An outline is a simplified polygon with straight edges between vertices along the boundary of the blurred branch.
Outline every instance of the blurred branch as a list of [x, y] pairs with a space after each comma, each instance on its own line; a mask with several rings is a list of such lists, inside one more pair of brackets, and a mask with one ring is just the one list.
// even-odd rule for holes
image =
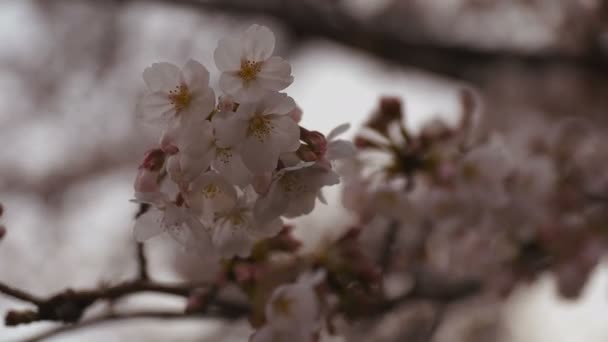
[[429, 272], [422, 271], [414, 273], [414, 285], [410, 291], [393, 299], [384, 302], [376, 307], [375, 314], [383, 314], [389, 312], [404, 304], [414, 301], [423, 300], [431, 301], [436, 303], [446, 305], [456, 301], [463, 300], [473, 296], [481, 292], [482, 288], [481, 284], [477, 281], [473, 280], [460, 280], [456, 281], [444, 278], [439, 275]]
[[[136, 245], [137, 269], [138, 279], [143, 281], [149, 280], [148, 264], [145, 251], [145, 245], [141, 242], [137, 242]], [[141, 203], [139, 206], [138, 212], [136, 213], [135, 218], [136, 219], [143, 215], [149, 210], [150, 206], [149, 204]]]
[[379, 260], [380, 266], [383, 272], [387, 272], [391, 265], [391, 261], [393, 253], [394, 246], [396, 242], [399, 225], [398, 220], [393, 220], [389, 225], [386, 230], [384, 234], [384, 239]]
[[115, 300], [122, 297], [143, 292], [153, 292], [187, 297], [196, 289], [206, 288], [208, 292], [214, 294], [213, 298], [209, 298], [205, 311], [211, 309], [222, 317], [233, 318], [241, 317], [247, 314], [249, 310], [246, 306], [230, 302], [223, 301], [215, 297], [216, 292], [213, 286], [202, 286], [194, 284], [166, 284], [141, 280], [136, 280], [117, 284], [117, 285], [90, 290], [76, 290], [68, 289], [44, 299], [40, 299], [28, 293], [13, 289], [6, 285], [0, 283], [0, 291], [6, 295], [32, 303], [36, 306], [36, 310], [9, 311], [5, 317], [5, 324], [11, 326], [45, 320], [75, 323], [79, 321], [86, 309], [99, 300]]
[[[608, 71], [608, 64], [602, 56], [592, 52], [582, 55], [569, 55], [558, 51], [531, 53], [507, 50], [489, 50], [467, 46], [449, 46], [434, 42], [414, 41], [405, 37], [404, 33], [386, 26], [382, 17], [368, 20], [356, 18], [340, 8], [338, 3], [319, 1], [302, 1], [280, 0], [261, 1], [239, 0], [204, 1], [188, 0], [151, 0], [170, 5], [179, 5], [201, 10], [251, 16], [268, 16], [280, 22], [298, 39], [322, 38], [349, 47], [354, 48], [386, 61], [399, 65], [416, 67], [453, 78], [471, 79], [470, 71], [503, 63], [514, 63], [535, 69], [542, 67], [566, 66], [589, 71]], [[146, 1], [144, 0], [124, 0], [128, 1]]]
[[108, 314], [83, 321], [76, 325], [68, 325], [59, 327], [42, 333], [25, 340], [24, 342], [34, 342], [39, 341], [62, 334], [71, 332], [85, 328], [121, 321], [141, 319], [159, 319], [166, 320], [196, 318], [200, 318], [212, 316], [208, 314], [204, 315], [199, 313], [193, 314], [185, 314], [181, 312], [161, 311], [140, 311], [136, 312], [132, 312], [119, 314]]

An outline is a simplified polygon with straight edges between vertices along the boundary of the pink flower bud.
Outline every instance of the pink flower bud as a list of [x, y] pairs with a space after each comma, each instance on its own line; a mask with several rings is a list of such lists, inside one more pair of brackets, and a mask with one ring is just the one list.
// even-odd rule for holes
[[303, 114], [302, 110], [298, 107], [296, 106], [293, 110], [286, 114], [288, 115], [297, 123], [299, 123], [301, 121]]
[[177, 146], [175, 144], [174, 138], [172, 134], [172, 132], [166, 130], [163, 133], [160, 140], [160, 147], [162, 151], [169, 155], [171, 155], [176, 154], [179, 150]]
[[139, 167], [141, 169], [146, 169], [152, 171], [159, 171], [163, 167], [165, 159], [165, 152], [158, 148], [147, 151], [142, 162]]
[[158, 172], [149, 170], [142, 167], [138, 172], [134, 184], [134, 188], [135, 192], [155, 192], [159, 190], [159, 186], [157, 181], [158, 177]]
[[320, 156], [324, 155], [327, 149], [327, 141], [324, 135], [317, 131], [309, 131], [303, 128], [301, 128], [300, 138], [309, 145], [310, 149]]
[[218, 106], [218, 110], [222, 112], [231, 112], [235, 111], [235, 106], [236, 104], [234, 100], [231, 96], [227, 95], [223, 95], [219, 97]]
[[307, 145], [303, 144], [301, 144], [296, 153], [301, 160], [307, 162], [315, 161], [319, 158], [318, 157]]

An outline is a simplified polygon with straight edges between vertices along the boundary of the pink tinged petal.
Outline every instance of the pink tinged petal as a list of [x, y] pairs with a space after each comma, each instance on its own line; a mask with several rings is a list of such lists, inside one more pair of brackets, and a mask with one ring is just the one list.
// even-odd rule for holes
[[243, 142], [246, 136], [248, 127], [248, 121], [243, 118], [238, 117], [235, 113], [218, 113], [213, 117], [212, 122], [213, 127], [215, 130], [215, 135], [218, 140], [217, 142], [220, 147], [228, 147], [235, 146]]
[[242, 145], [240, 145], [239, 150], [243, 162], [248, 169], [255, 175], [273, 171], [277, 166], [281, 147], [272, 145], [271, 139], [267, 139], [262, 142], [253, 136], [247, 138]]
[[246, 60], [257, 62], [267, 60], [273, 53], [275, 45], [275, 37], [273, 32], [266, 27], [254, 24], [247, 29], [242, 36], [241, 40], [242, 40], [244, 56]]
[[176, 114], [174, 106], [170, 102], [168, 95], [162, 92], [152, 92], [144, 95], [138, 104], [136, 110], [136, 115], [138, 119], [150, 122], [165, 122], [170, 120]]
[[257, 223], [255, 227], [253, 227], [252, 233], [260, 239], [268, 238], [276, 236], [281, 231], [283, 227], [283, 223], [280, 218], [276, 218], [276, 219], [264, 222]]
[[265, 95], [262, 99], [257, 106], [257, 112], [259, 112], [267, 115], [272, 114], [281, 115], [285, 115], [289, 113], [296, 108], [296, 103], [291, 97], [284, 93], [271, 92]]
[[143, 78], [151, 92], [163, 92], [167, 93], [171, 90], [180, 85], [181, 81], [181, 77], [180, 70], [177, 66], [170, 63], [163, 62], [161, 63], [155, 63], [145, 69], [143, 73]]
[[157, 181], [159, 174], [157, 171], [151, 171], [143, 168], [139, 169], [134, 184], [134, 191], [144, 193], [157, 192], [159, 189], [159, 185]]
[[338, 136], [344, 133], [350, 129], [350, 123], [345, 123], [336, 127], [330, 131], [326, 138], [328, 142], [332, 140]]
[[278, 181], [272, 182], [272, 184], [267, 194], [259, 198], [254, 207], [254, 215], [259, 222], [267, 222], [279, 217], [286, 211], [289, 206], [289, 201], [281, 186], [279, 185]]
[[247, 257], [251, 254], [251, 250], [254, 242], [247, 232], [243, 227], [234, 227], [229, 219], [220, 219], [215, 227], [214, 233], [212, 237], [213, 244], [214, 244], [223, 258], [231, 258], [235, 256]]
[[164, 231], [161, 223], [163, 212], [154, 209], [139, 217], [136, 221], [134, 227], [134, 237], [137, 242], [142, 242], [148, 240], [148, 239], [161, 234]]
[[209, 72], [203, 65], [196, 61], [189, 59], [186, 63], [182, 69], [182, 77], [189, 89], [189, 91], [194, 92], [207, 89], [209, 88]]
[[221, 90], [228, 94], [232, 96], [238, 101], [242, 101], [244, 95], [242, 94], [244, 85], [244, 81], [235, 73], [231, 72], [225, 72], [220, 75], [219, 82], [219, 86]]
[[344, 140], [335, 140], [330, 142], [326, 154], [326, 158], [331, 161], [335, 160], [351, 158], [355, 156], [356, 152], [356, 149], [352, 143], [348, 141]]
[[217, 153], [215, 158], [212, 162], [213, 168], [225, 178], [237, 186], [244, 186], [251, 182], [253, 176], [243, 163], [241, 158], [235, 149], [228, 149]]
[[194, 119], [195, 120], [205, 119], [209, 117], [209, 116], [215, 108], [215, 95], [213, 89], [207, 87], [207, 89], [198, 91], [197, 93], [193, 93], [193, 97], [191, 102], [187, 108], [184, 112], [180, 112], [180, 117], [185, 121]]
[[242, 47], [239, 39], [233, 38], [224, 38], [218, 41], [218, 45], [214, 52], [214, 60], [216, 65], [219, 70], [224, 72], [231, 71], [235, 72], [239, 70], [241, 66], [242, 54]]
[[262, 64], [260, 72], [256, 76], [259, 83], [263, 88], [275, 91], [279, 91], [284, 89], [290, 85], [293, 81], [293, 77], [291, 74], [291, 65], [286, 61], [280, 57], [274, 56]]
[[293, 121], [289, 116], [273, 116], [272, 120], [273, 130], [270, 139], [273, 145], [277, 146], [279, 149], [279, 153], [292, 152], [296, 151], [300, 145], [300, 132], [298, 124]]

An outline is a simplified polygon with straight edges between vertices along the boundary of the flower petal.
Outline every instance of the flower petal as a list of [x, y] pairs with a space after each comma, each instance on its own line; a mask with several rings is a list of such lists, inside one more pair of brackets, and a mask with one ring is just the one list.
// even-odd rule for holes
[[142, 242], [147, 240], [155, 236], [162, 234], [164, 230], [163, 229], [161, 224], [162, 212], [158, 210], [154, 209], [141, 216], [135, 221], [134, 228], [134, 237], [137, 242]]
[[161, 91], [167, 93], [168, 91], [173, 89], [181, 83], [180, 69], [176, 65], [165, 62], [160, 63], [155, 63], [145, 69], [143, 75], [144, 80], [151, 92], [156, 92]]
[[143, 121], [161, 123], [169, 121], [175, 114], [175, 109], [166, 94], [162, 92], [152, 92], [144, 95], [137, 105], [136, 112], [137, 118]]
[[265, 61], [272, 55], [275, 45], [275, 37], [273, 32], [266, 27], [254, 24], [249, 27], [244, 33], [241, 39], [244, 55], [245, 58], [250, 61]]
[[350, 123], [345, 123], [336, 127], [330, 131], [326, 138], [327, 141], [331, 141], [332, 140], [336, 137], [344, 133], [350, 129]]
[[218, 140], [218, 145], [222, 147], [231, 147], [240, 144], [246, 137], [248, 126], [248, 122], [234, 113], [219, 113], [213, 116], [212, 123], [213, 127], [215, 130], [215, 135]]
[[293, 77], [291, 74], [291, 65], [286, 61], [280, 57], [274, 55], [263, 64], [260, 71], [257, 76], [260, 84], [263, 88], [275, 91], [279, 91], [284, 89], [290, 85], [293, 81]]
[[243, 48], [239, 39], [228, 37], [220, 40], [217, 47], [214, 52], [214, 60], [216, 65], [219, 70], [224, 72], [229, 71], [237, 71], [241, 68], [242, 50]]
[[207, 69], [200, 63], [191, 59], [185, 63], [185, 64], [182, 70], [182, 76], [190, 91], [195, 92], [198, 90], [205, 89], [209, 88], [209, 73]]
[[335, 160], [351, 158], [356, 154], [356, 149], [353, 144], [349, 141], [339, 139], [339, 140], [330, 141], [326, 154], [327, 159], [331, 161]]
[[258, 104], [256, 109], [257, 111], [267, 115], [271, 114], [282, 115], [287, 114], [296, 108], [296, 103], [291, 97], [284, 93], [271, 92], [264, 96]]
[[220, 75], [219, 82], [219, 86], [225, 93], [233, 96], [238, 101], [242, 101], [243, 93], [242, 95], [244, 85], [243, 80], [234, 73], [230, 72], [225, 72]]

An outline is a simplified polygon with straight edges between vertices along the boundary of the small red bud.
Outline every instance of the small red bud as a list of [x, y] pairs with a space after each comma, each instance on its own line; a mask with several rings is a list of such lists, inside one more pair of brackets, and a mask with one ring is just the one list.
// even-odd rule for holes
[[165, 152], [158, 148], [147, 151], [142, 162], [139, 167], [141, 169], [146, 169], [152, 171], [157, 171], [161, 169], [164, 164], [165, 160]]

